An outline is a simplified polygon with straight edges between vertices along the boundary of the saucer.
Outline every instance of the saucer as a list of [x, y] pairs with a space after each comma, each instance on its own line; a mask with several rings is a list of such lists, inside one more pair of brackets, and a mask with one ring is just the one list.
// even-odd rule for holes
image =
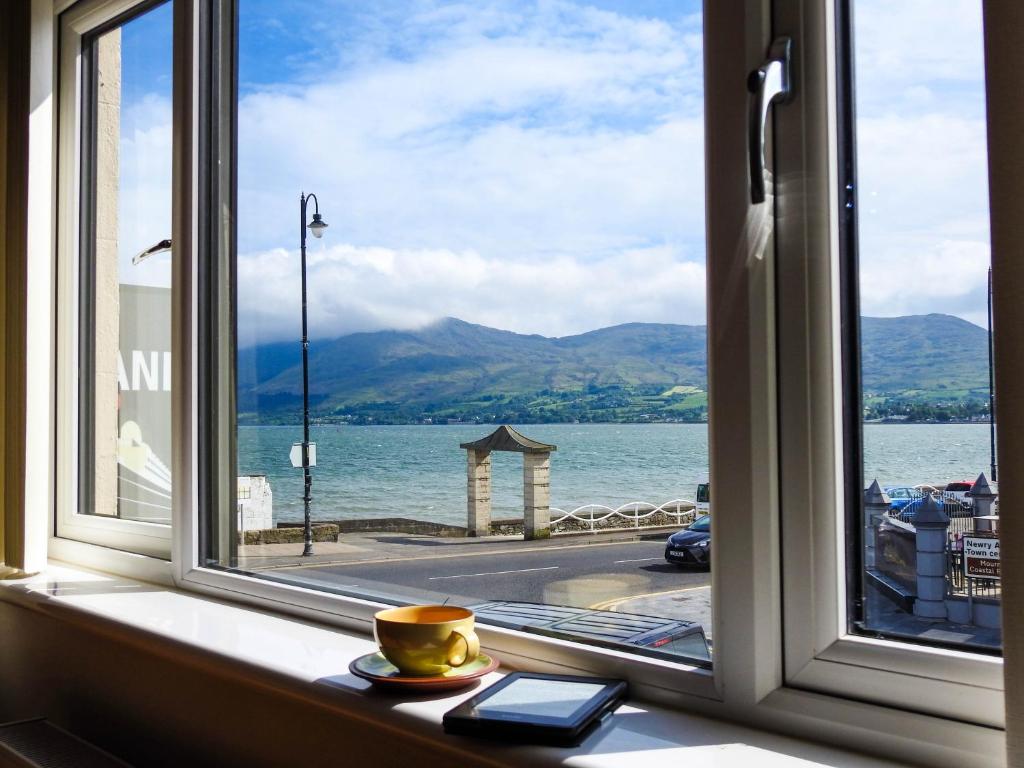
[[425, 692], [461, 688], [469, 685], [479, 678], [497, 669], [498, 660], [481, 652], [474, 660], [439, 675], [418, 676], [404, 675], [379, 652], [374, 652], [358, 658], [351, 662], [349, 669], [351, 673], [382, 688], [415, 690]]

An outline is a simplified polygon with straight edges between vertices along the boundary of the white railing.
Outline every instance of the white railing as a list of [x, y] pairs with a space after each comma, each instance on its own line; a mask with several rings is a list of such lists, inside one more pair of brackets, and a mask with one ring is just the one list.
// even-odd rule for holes
[[692, 501], [684, 499], [674, 499], [659, 505], [640, 501], [630, 502], [615, 508], [599, 504], [588, 504], [569, 511], [554, 507], [550, 509], [551, 514], [550, 525], [553, 532], [559, 524], [572, 520], [579, 523], [593, 533], [600, 527], [611, 528], [613, 524], [599, 525], [615, 517], [619, 517], [628, 522], [628, 527], [641, 528], [641, 520], [647, 520], [660, 513], [668, 516], [671, 520], [671, 524], [678, 525], [688, 524], [696, 518], [696, 504]]

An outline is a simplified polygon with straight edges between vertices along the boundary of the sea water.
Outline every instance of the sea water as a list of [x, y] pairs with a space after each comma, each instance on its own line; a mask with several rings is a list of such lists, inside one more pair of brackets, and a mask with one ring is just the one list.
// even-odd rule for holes
[[[459, 525], [466, 523], [466, 453], [459, 445], [488, 435], [494, 428], [487, 425], [344, 426], [312, 426], [310, 439], [317, 443], [317, 465], [313, 470], [313, 519], [347, 519], [400, 517]], [[558, 447], [551, 457], [551, 505], [568, 511], [592, 503], [614, 508], [635, 501], [661, 504], [674, 499], [694, 499], [697, 486], [708, 474], [707, 426], [702, 424], [548, 424], [515, 426], [526, 436]], [[876, 478], [884, 486], [946, 483], [953, 480], [974, 479], [982, 471], [989, 473], [989, 429], [987, 424], [865, 425], [864, 462], [866, 483]], [[302, 520], [302, 472], [288, 462], [291, 445], [302, 440], [301, 426], [240, 427], [238, 431], [238, 474], [266, 474], [273, 492], [275, 522]], [[522, 456], [515, 453], [492, 453], [492, 517], [496, 518], [522, 516]]]

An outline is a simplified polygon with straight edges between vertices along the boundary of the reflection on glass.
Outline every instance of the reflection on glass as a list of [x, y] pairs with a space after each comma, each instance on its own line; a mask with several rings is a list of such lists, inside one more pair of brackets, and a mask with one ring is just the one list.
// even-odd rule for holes
[[94, 208], [86, 217], [89, 239], [82, 247], [83, 374], [82, 401], [84, 469], [90, 468], [81, 512], [169, 525], [171, 501], [170, 316], [171, 112], [171, 5], [165, 4], [85, 42], [85, 90], [92, 102], [87, 166]]
[[997, 546], [999, 513], [990, 380], [989, 250], [986, 127], [981, 2], [962, 0], [940, 4], [857, 0], [854, 5], [857, 153], [863, 409], [863, 609], [851, 619], [856, 630], [918, 642], [952, 645], [997, 653], [1001, 647], [1000, 584], [991, 557], [972, 559], [969, 554], [979, 538]]
[[[708, 658], [710, 573], [699, 565], [666, 558], [667, 537], [693, 521], [698, 501], [707, 510], [707, 433], [701, 3], [567, 2], [316, 3], [317, 28], [294, 24], [295, 12], [261, 0], [240, 0], [238, 152], [237, 369], [239, 511], [232, 510], [238, 558], [223, 544], [212, 560], [295, 582], [393, 601], [456, 603], [476, 607], [480, 620], [650, 652]], [[313, 559], [302, 559], [303, 468], [290, 457], [302, 439], [302, 381], [308, 371], [315, 463], [312, 472]], [[309, 366], [302, 366], [300, 192], [314, 192], [328, 230], [307, 242]]]

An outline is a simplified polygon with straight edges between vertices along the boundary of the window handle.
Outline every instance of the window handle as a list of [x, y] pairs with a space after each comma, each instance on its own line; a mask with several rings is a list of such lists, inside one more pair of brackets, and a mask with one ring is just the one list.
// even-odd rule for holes
[[752, 204], [762, 203], [765, 199], [765, 187], [764, 174], [766, 165], [764, 151], [766, 121], [769, 107], [775, 102], [784, 103], [792, 96], [791, 86], [790, 65], [792, 43], [791, 38], [784, 36], [775, 39], [770, 46], [767, 60], [748, 76], [747, 87], [750, 94], [749, 107], [748, 145], [751, 197]]

